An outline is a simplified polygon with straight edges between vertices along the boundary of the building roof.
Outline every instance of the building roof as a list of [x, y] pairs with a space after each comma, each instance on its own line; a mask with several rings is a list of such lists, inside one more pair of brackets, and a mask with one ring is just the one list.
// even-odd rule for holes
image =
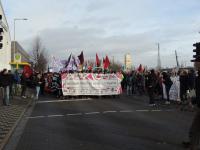
[[11, 44], [11, 48], [13, 52], [14, 50], [14, 42], [15, 44], [16, 51], [17, 51], [24, 55], [24, 56], [29, 58], [30, 56], [24, 49], [17, 41], [12, 41]]

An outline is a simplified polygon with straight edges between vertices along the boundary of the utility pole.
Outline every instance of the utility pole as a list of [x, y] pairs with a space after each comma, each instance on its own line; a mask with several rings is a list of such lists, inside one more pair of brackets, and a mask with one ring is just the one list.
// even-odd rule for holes
[[161, 44], [157, 43], [158, 48], [158, 52], [157, 65], [157, 69], [160, 70], [161, 69], [161, 65], [160, 52], [160, 45]]
[[178, 59], [177, 51], [175, 49], [175, 54], [176, 58], [177, 68], [179, 68], [180, 67]]

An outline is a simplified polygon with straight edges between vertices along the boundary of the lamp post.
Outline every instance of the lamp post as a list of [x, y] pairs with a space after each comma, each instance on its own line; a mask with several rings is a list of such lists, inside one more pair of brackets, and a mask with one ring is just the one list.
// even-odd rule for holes
[[13, 44], [14, 48], [13, 57], [13, 63], [15, 59], [16, 47], [15, 34], [16, 36], [15, 30], [16, 32], [16, 26], [15, 28], [16, 21], [22, 20], [25, 21], [29, 19], [26, 18], [14, 18], [14, 46]]

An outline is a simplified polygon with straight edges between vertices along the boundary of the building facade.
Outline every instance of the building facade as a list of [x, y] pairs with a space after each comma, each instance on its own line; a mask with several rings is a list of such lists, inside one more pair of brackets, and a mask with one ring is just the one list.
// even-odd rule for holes
[[30, 56], [24, 49], [17, 41], [12, 41], [11, 44], [11, 61], [14, 62], [15, 62], [14, 56], [14, 52], [16, 54], [20, 54], [21, 56], [21, 62], [30, 62]]
[[132, 70], [133, 66], [132, 59], [131, 55], [128, 53], [129, 54], [125, 54], [125, 60], [124, 58], [125, 67], [126, 72], [127, 71]]
[[30, 56], [24, 49], [17, 41], [12, 41], [11, 44], [11, 61], [10, 63], [12, 70], [23, 68], [24, 65], [29, 65], [30, 67]]
[[11, 67], [9, 63], [11, 62], [11, 38], [8, 24], [6, 18], [3, 7], [1, 1], [0, 2], [0, 14], [2, 19], [0, 21], [0, 28], [4, 29], [2, 30], [4, 31], [0, 34], [3, 36], [2, 42], [1, 42], [3, 45], [1, 49], [0, 50], [0, 70], [5, 69], [3, 68], [10, 69], [11, 69]]

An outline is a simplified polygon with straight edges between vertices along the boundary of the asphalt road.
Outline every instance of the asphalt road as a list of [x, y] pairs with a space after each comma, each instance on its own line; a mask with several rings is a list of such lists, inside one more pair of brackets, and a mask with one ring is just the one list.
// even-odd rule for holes
[[112, 98], [90, 99], [85, 99], [81, 100], [73, 99], [60, 101], [52, 98], [42, 98], [35, 106], [31, 115], [26, 117], [28, 120], [24, 130], [16, 148], [18, 150], [179, 150], [183, 149], [181, 143], [183, 140], [187, 139], [187, 133], [191, 123], [194, 114], [190, 112], [183, 112], [179, 111], [178, 106], [174, 105], [167, 106], [165, 105], [161, 105], [154, 107], [148, 107], [148, 99], [145, 97], [133, 97], [123, 96], [117, 99]]

